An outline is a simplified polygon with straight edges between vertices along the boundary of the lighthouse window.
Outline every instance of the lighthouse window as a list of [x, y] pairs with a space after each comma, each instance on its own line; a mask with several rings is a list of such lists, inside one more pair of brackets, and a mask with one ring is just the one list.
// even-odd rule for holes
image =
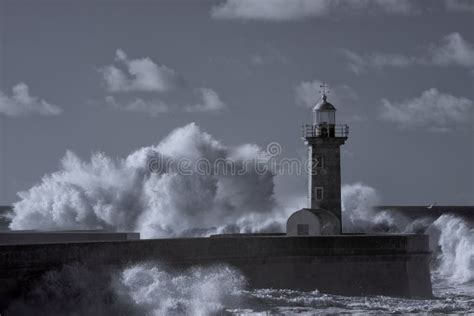
[[325, 161], [324, 156], [316, 156], [316, 167], [319, 168], [325, 168]]
[[315, 191], [316, 191], [316, 200], [323, 200], [324, 194], [324, 188], [320, 187], [317, 187]]
[[297, 224], [297, 235], [309, 235], [309, 225], [307, 224]]

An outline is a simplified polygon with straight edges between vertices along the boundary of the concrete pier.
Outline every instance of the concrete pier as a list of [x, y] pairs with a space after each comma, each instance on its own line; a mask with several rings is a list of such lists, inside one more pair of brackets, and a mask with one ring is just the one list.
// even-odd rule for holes
[[140, 234], [135, 232], [112, 232], [100, 230], [87, 230], [79, 231], [81, 230], [67, 231], [30, 231], [26, 230], [24, 231], [16, 231], [0, 232], [0, 245], [5, 244], [36, 244], [53, 243], [76, 242], [99, 241], [115, 241], [136, 240], [140, 240]]
[[8, 304], [9, 299], [20, 287], [48, 270], [55, 269], [67, 264], [78, 263], [88, 266], [123, 267], [142, 262], [158, 262], [174, 269], [179, 269], [197, 265], [229, 264], [242, 272], [247, 278], [251, 288], [270, 288], [295, 289], [309, 291], [318, 290], [324, 293], [359, 296], [364, 295], [383, 295], [416, 298], [431, 298], [432, 294], [429, 266], [430, 255], [427, 235], [398, 235], [345, 235], [309, 237], [290, 237], [279, 235], [238, 235], [203, 238], [166, 239], [123, 241], [80, 242], [41, 244], [0, 245], [0, 298], [0, 310]]

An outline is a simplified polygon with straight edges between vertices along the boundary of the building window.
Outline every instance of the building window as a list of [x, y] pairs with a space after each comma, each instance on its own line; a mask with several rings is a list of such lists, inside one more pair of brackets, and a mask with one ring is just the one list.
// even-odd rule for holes
[[307, 224], [297, 224], [297, 235], [309, 235], [309, 225]]
[[315, 188], [316, 194], [316, 200], [320, 201], [323, 200], [324, 196], [324, 188], [322, 187], [317, 187]]
[[324, 156], [316, 156], [316, 168], [325, 168], [325, 161]]

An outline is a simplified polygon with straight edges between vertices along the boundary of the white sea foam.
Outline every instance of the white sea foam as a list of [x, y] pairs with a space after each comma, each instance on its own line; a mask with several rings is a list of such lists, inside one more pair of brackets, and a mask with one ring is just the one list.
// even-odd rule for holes
[[448, 209], [446, 214], [439, 217], [425, 217], [411, 220], [402, 214], [389, 209], [376, 212], [372, 207], [378, 203], [379, 197], [373, 188], [358, 183], [356, 184], [343, 186], [342, 195], [343, 226], [346, 232], [370, 232], [379, 231], [401, 233], [429, 233], [431, 249], [439, 260], [439, 264], [433, 272], [447, 278], [452, 284], [460, 284], [474, 281], [474, 229], [471, 223], [458, 216], [450, 215]]
[[356, 183], [342, 186], [342, 214], [343, 230], [348, 233], [375, 232], [404, 232], [409, 224], [410, 221], [404, 216], [390, 210], [377, 211], [373, 208], [380, 203], [380, 197], [374, 188], [360, 183]]
[[260, 311], [264, 310], [268, 315], [295, 314], [311, 315], [318, 314], [333, 315], [351, 313], [349, 314], [363, 315], [372, 314], [376, 315], [385, 314], [400, 314], [421, 313], [448, 314], [457, 313], [468, 314], [474, 312], [474, 303], [472, 296], [468, 297], [464, 296], [440, 296], [435, 299], [425, 300], [417, 300], [379, 296], [365, 297], [351, 297], [319, 293], [318, 291], [310, 292], [303, 292], [290, 290], [264, 289], [243, 292], [250, 301], [265, 302], [265, 305], [260, 307]]
[[124, 270], [121, 275], [120, 284], [127, 294], [137, 306], [141, 306], [149, 315], [208, 315], [223, 311], [234, 300], [238, 300], [238, 296], [245, 284], [245, 279], [239, 272], [226, 266], [219, 266], [208, 268], [192, 268], [180, 273], [170, 273], [155, 265], [146, 265], [142, 264]]
[[[40, 229], [44, 230], [89, 229], [130, 230], [139, 231], [143, 238], [170, 236], [198, 236], [221, 232], [248, 232], [264, 230], [273, 227], [273, 217], [268, 215], [274, 210], [275, 203], [273, 195], [274, 175], [269, 171], [262, 173], [251, 165], [259, 157], [264, 158], [265, 153], [255, 145], [249, 144], [237, 147], [226, 147], [192, 123], [174, 131], [157, 145], [139, 149], [124, 159], [113, 159], [102, 153], [94, 154], [89, 161], [83, 161], [70, 151], [63, 157], [61, 170], [45, 176], [40, 183], [19, 194], [20, 200], [14, 204], [14, 211], [10, 225], [10, 229]], [[229, 159], [237, 167], [247, 164], [245, 173], [204, 173], [196, 170], [200, 165], [192, 163], [201, 160], [212, 164], [218, 159]], [[190, 161], [190, 174], [171, 168], [164, 168], [170, 160]], [[152, 160], [161, 162], [158, 172], [151, 172], [149, 168]]]
[[432, 225], [439, 230], [439, 239], [438, 243], [441, 249], [441, 263], [439, 269], [441, 275], [448, 278], [454, 282], [463, 283], [474, 281], [474, 228], [469, 226], [467, 222], [458, 217], [451, 215], [441, 215]]
[[65, 266], [58, 270], [53, 270], [46, 273], [39, 282], [29, 284], [33, 287], [24, 295], [12, 302], [5, 314], [10, 315], [146, 315], [152, 316], [177, 315], [211, 315], [220, 314], [228, 307], [240, 305], [240, 293], [244, 289], [246, 281], [243, 275], [233, 268], [223, 265], [207, 267], [194, 267], [178, 271], [166, 269], [158, 263], [145, 263], [126, 268], [120, 271], [99, 269], [76, 264]]

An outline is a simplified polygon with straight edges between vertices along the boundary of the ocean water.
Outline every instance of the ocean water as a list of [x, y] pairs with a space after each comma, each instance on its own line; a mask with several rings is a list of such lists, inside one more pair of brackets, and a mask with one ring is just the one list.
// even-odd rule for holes
[[226, 308], [232, 315], [277, 315], [296, 314], [300, 315], [337, 314], [349, 313], [362, 315], [373, 314], [441, 314], [474, 315], [474, 226], [471, 219], [449, 214], [442, 215], [438, 218], [421, 218], [414, 221], [408, 221], [400, 214], [389, 212], [376, 215], [385, 221], [384, 227], [390, 230], [409, 232], [418, 231], [429, 235], [432, 253], [431, 272], [434, 298], [421, 300], [379, 296], [350, 297], [321, 293], [316, 289], [312, 292], [302, 292], [289, 290], [263, 289], [238, 292], [244, 299], [238, 308]]
[[468, 283], [461, 286], [447, 286], [444, 281], [434, 278], [433, 281], [435, 298], [428, 300], [420, 300], [397, 298], [381, 296], [361, 297], [353, 297], [325, 294], [317, 291], [309, 292], [303, 292], [288, 290], [280, 290], [264, 289], [249, 291], [245, 291], [241, 293], [247, 300], [248, 305], [233, 309], [225, 308], [232, 315], [285, 315], [289, 314], [308, 315], [334, 315], [348, 313], [357, 315], [378, 314], [424, 314], [448, 314], [467, 315], [474, 314], [474, 282]]
[[368, 296], [354, 297], [326, 294], [318, 291], [306, 292], [283, 289], [246, 289], [244, 276], [230, 266], [195, 267], [180, 273], [172, 273], [161, 267], [159, 263], [138, 264], [110, 274], [94, 271], [82, 266], [71, 266], [47, 274], [39, 284], [22, 300], [15, 302], [4, 315], [157, 315], [328, 315], [351, 314], [359, 315], [376, 314], [441, 314], [474, 315], [474, 281], [458, 282], [443, 274], [441, 261], [432, 270], [434, 298], [421, 300], [379, 296]]
[[[137, 264], [121, 270], [106, 271], [78, 265], [67, 266], [62, 269], [48, 272], [23, 296], [11, 304], [5, 315], [157, 315], [323, 315], [354, 314], [358, 315], [377, 314], [441, 314], [474, 315], [474, 226], [472, 220], [449, 214], [445, 214], [436, 219], [420, 220], [424, 227], [422, 232], [429, 234], [432, 253], [431, 272], [434, 298], [422, 300], [380, 296], [370, 296], [352, 297], [320, 293], [317, 288], [310, 292], [295, 291], [288, 289], [247, 289], [245, 277], [231, 266], [221, 265], [210, 267], [193, 267], [185, 271], [173, 272], [158, 262]], [[391, 213], [391, 223], [405, 223], [402, 219]]]

